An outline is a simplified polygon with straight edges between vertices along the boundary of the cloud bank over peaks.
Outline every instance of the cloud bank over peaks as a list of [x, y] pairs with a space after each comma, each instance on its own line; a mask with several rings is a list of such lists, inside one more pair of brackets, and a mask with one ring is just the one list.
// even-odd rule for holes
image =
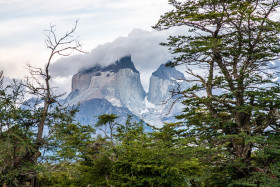
[[[50, 68], [52, 75], [58, 78], [63, 78], [70, 77], [80, 71], [94, 66], [99, 65], [104, 67], [115, 62], [124, 56], [131, 55], [132, 59], [137, 70], [140, 71], [141, 81], [146, 91], [148, 89], [149, 79], [153, 71], [154, 71], [158, 68], [160, 64], [165, 63], [172, 58], [167, 48], [159, 45], [160, 42], [164, 42], [171, 35], [178, 35], [187, 30], [186, 28], [174, 28], [169, 30], [163, 31], [146, 31], [139, 29], [135, 29], [129, 33], [127, 37], [119, 37], [112, 42], [97, 46], [97, 47], [87, 54], [79, 55], [71, 56], [73, 57], [62, 58], [53, 63]], [[70, 90], [71, 81], [69, 79], [69, 88], [66, 89], [66, 92]]]

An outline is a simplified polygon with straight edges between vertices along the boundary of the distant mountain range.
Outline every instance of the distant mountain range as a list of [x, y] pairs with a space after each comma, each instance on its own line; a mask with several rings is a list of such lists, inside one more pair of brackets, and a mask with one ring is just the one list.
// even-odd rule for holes
[[118, 119], [121, 121], [126, 119], [127, 114], [134, 115], [136, 119], [141, 119], [150, 124], [156, 126], [161, 126], [165, 122], [174, 122], [174, 116], [179, 114], [182, 110], [183, 107], [181, 103], [177, 103], [171, 108], [173, 102], [175, 98], [170, 99], [171, 95], [170, 91], [177, 88], [179, 83], [182, 89], [187, 88], [184, 75], [180, 72], [173, 68], [166, 67], [162, 64], [152, 75], [150, 79], [149, 91], [146, 93], [140, 81], [140, 73], [136, 69], [131, 59], [131, 56], [126, 56], [106, 67], [97, 66], [81, 71], [74, 75], [72, 79], [72, 91], [65, 100], [71, 105], [79, 105], [80, 110], [77, 115], [77, 119], [83, 124], [90, 124], [95, 123], [97, 119], [96, 116], [106, 113], [109, 114], [113, 113], [121, 117]]

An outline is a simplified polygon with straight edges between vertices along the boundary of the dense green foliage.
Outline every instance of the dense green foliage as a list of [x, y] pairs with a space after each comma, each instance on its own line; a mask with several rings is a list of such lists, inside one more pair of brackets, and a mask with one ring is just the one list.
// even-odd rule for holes
[[[54, 56], [58, 55], [69, 56], [73, 51], [77, 51], [81, 52], [81, 46], [78, 40], [72, 37], [76, 28], [77, 20], [74, 28], [61, 37], [57, 37], [54, 27], [56, 27], [51, 25], [49, 30], [45, 31], [46, 36], [45, 45], [51, 52], [44, 69], [27, 65], [30, 75], [26, 77], [25, 81], [14, 81], [6, 86], [2, 82], [4, 78], [2, 70], [0, 73], [0, 165], [0, 185], [7, 186], [24, 186], [29, 184], [33, 186], [38, 186], [37, 175], [44, 168], [39, 162], [48, 162], [47, 158], [67, 160], [74, 160], [85, 149], [83, 149], [89, 141], [94, 130], [88, 126], [82, 126], [74, 121], [76, 110], [77, 109], [62, 105], [56, 100], [64, 94], [56, 95], [50, 82], [51, 78], [49, 72], [49, 68]], [[26, 95], [32, 96], [32, 99], [26, 99]]]
[[131, 117], [128, 117], [126, 124], [122, 125], [109, 120], [112, 116], [105, 114], [98, 118], [103, 121], [107, 116], [109, 121], [115, 124], [113, 131], [113, 140], [105, 135], [99, 135], [89, 148], [72, 167], [72, 172], [75, 171], [76, 175], [74, 176], [65, 171], [70, 165], [64, 166], [64, 171], [52, 172], [51, 178], [44, 174], [41, 177], [42, 185], [52, 186], [54, 180], [58, 186], [62, 186], [66, 182], [75, 186], [86, 186], [90, 184], [92, 186], [188, 186], [195, 183], [202, 174], [203, 167], [200, 162], [196, 159], [187, 145], [188, 143], [185, 137], [185, 129], [179, 129], [179, 124], [167, 124], [162, 128], [158, 129], [154, 129], [148, 132], [144, 130], [144, 123], [131, 122]]
[[[174, 146], [167, 144], [173, 144], [172, 140], [176, 137], [171, 135], [167, 143], [161, 140], [169, 133], [167, 132], [150, 133], [144, 132], [143, 123], [131, 123], [129, 117], [127, 123], [124, 125], [117, 124], [116, 131], [114, 134], [115, 140], [114, 144], [109, 144], [102, 137], [97, 138], [94, 149], [89, 152], [87, 158], [81, 164], [84, 171], [92, 171], [84, 174], [85, 178], [89, 179], [87, 184], [100, 185], [125, 186], [176, 186], [186, 182], [182, 170], [178, 167], [180, 164], [180, 159], [176, 159], [176, 157], [185, 157], [186, 150], [176, 149], [167, 149]], [[171, 132], [171, 128], [167, 130]]]
[[[161, 45], [168, 46], [174, 56], [174, 60], [166, 65], [174, 66], [184, 65], [192, 83], [188, 90], [181, 90], [172, 94], [183, 96], [186, 108], [178, 118], [184, 120], [189, 136], [195, 137], [193, 144], [195, 146], [209, 148], [208, 152], [196, 158], [202, 161], [206, 159], [215, 168], [227, 173], [229, 177], [225, 178], [220, 178], [219, 183], [215, 184], [218, 180], [212, 180], [211, 185], [249, 185], [257, 186], [261, 185], [274, 186], [279, 186], [279, 174], [277, 169], [280, 162], [277, 148], [280, 141], [279, 127], [280, 88], [275, 78], [279, 76], [277, 68], [272, 65], [270, 61], [278, 59], [280, 51], [280, 23], [274, 15], [279, 7], [280, 2], [275, 0], [191, 0], [183, 1], [169, 0], [170, 4], [175, 8], [161, 17], [155, 28], [159, 30], [177, 26], [187, 26], [190, 32], [185, 35], [177, 36], [170, 36], [169, 41]], [[200, 68], [200, 73], [196, 70]]]
[[[77, 110], [75, 109], [67, 108], [56, 106], [51, 107], [45, 125], [46, 130], [44, 138], [39, 150], [36, 140], [36, 136], [39, 120], [42, 114], [42, 108], [38, 106], [37, 102], [33, 103], [23, 102], [24, 100], [22, 93], [24, 91], [20, 82], [15, 81], [5, 88], [1, 82], [0, 87], [0, 185], [5, 183], [12, 186], [18, 186], [33, 178], [40, 171], [45, 170], [40, 166], [40, 162], [45, 162], [50, 159], [62, 161], [62, 159], [67, 160], [75, 159], [82, 150], [85, 144], [91, 139], [91, 135], [94, 131], [88, 126], [82, 126], [74, 122], [74, 117]], [[52, 154], [48, 153], [44, 153], [51, 151]]]

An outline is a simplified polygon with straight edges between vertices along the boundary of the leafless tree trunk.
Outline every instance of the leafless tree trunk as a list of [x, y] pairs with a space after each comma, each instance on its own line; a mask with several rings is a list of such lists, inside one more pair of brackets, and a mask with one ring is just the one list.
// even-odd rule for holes
[[[77, 27], [78, 19], [73, 28], [63, 36], [59, 38], [56, 34], [55, 25], [50, 25], [50, 29], [45, 30], [46, 40], [45, 38], [45, 43], [47, 47], [51, 51], [45, 69], [35, 67], [29, 64], [27, 64], [31, 77], [26, 79], [26, 85], [28, 89], [30, 94], [42, 97], [44, 100], [42, 115], [39, 122], [37, 136], [36, 140], [38, 148], [42, 145], [43, 137], [43, 133], [46, 119], [48, 115], [48, 111], [51, 104], [58, 102], [55, 100], [65, 94], [56, 95], [54, 94], [52, 88], [50, 84], [51, 74], [50, 76], [49, 68], [53, 60], [56, 55], [63, 56], [70, 56], [74, 52], [80, 52], [84, 53], [82, 49], [82, 46], [77, 38], [73, 38], [73, 35]], [[39, 78], [44, 78], [44, 82], [40, 82]], [[36, 85], [33, 85], [35, 81]]]

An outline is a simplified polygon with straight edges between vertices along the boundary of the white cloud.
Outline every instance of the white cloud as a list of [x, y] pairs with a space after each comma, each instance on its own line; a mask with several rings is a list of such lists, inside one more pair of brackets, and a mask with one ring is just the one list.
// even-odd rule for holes
[[[155, 24], [159, 18], [159, 16], [171, 8], [168, 4], [167, 0], [97, 0], [51, 0], [47, 1], [43, 0], [30, 0], [26, 1], [18, 0], [0, 0], [0, 23], [1, 27], [0, 34], [0, 70], [4, 70], [6, 76], [14, 78], [21, 78], [27, 75], [27, 71], [24, 69], [26, 61], [34, 65], [40, 67], [44, 67], [49, 52], [45, 47], [43, 30], [48, 28], [50, 23], [57, 25], [57, 31], [63, 33], [71, 29], [76, 19], [80, 19], [77, 30], [77, 34], [84, 45], [84, 50], [89, 51], [98, 45], [111, 41], [120, 36], [126, 36], [129, 32], [135, 28], [139, 28], [151, 31], [151, 26]], [[140, 56], [146, 51], [140, 47], [126, 51], [126, 47], [131, 45], [129, 38], [145, 45], [148, 41], [142, 41], [136, 36], [121, 37], [116, 40], [115, 45], [120, 44], [116, 49], [111, 48], [106, 51], [105, 47], [99, 47], [99, 56], [95, 53], [102, 61], [111, 62], [114, 58], [114, 56], [108, 57], [101, 57], [104, 51], [108, 53], [114, 52], [115, 56], [121, 56], [126, 53], [131, 53], [135, 54], [133, 58], [139, 71], [142, 68], [136, 64], [140, 61], [144, 64], [147, 62]], [[134, 33], [138, 32], [144, 38], [149, 35], [152, 37], [153, 33], [148, 34], [144, 32], [135, 30]], [[157, 61], [162, 61], [165, 57], [158, 57]], [[63, 81], [59, 80], [57, 84], [61, 84], [66, 79], [64, 76]], [[160, 33], [156, 41], [156, 46], [160, 39]], [[146, 53], [147, 58], [153, 54]], [[160, 51], [155, 51], [155, 53], [160, 53]]]
[[[141, 80], [144, 87], [147, 91], [149, 83], [149, 79], [153, 71], [154, 71], [158, 68], [160, 64], [165, 63], [172, 58], [167, 48], [159, 45], [159, 43], [165, 41], [168, 36], [173, 34], [182, 32], [182, 28], [175, 28], [170, 30], [158, 32], [159, 31], [145, 31], [138, 29], [136, 29], [129, 33], [127, 37], [120, 37], [116, 39], [112, 42], [101, 45], [92, 50], [89, 54], [83, 55], [76, 55], [71, 57], [65, 58], [60, 59], [51, 66], [51, 71], [54, 76], [59, 77], [68, 77], [73, 75], [82, 69], [86, 69], [92, 67], [96, 65], [106, 66], [116, 61], [122, 57], [127, 55], [131, 55], [136, 69], [140, 71]], [[71, 80], [69, 80], [68, 86], [67, 90], [69, 90]]]
[[[164, 13], [169, 7], [168, 3], [161, 0], [114, 0], [116, 1], [108, 0], [51, 0], [47, 1], [43, 0], [30, 0], [26, 1], [18, 0], [0, 0], [0, 23], [1, 27], [0, 34], [0, 50], [7, 53], [1, 53], [0, 61], [2, 65], [8, 59], [14, 63], [21, 63], [21, 61], [16, 61], [22, 56], [20, 51], [25, 50], [21, 48], [23, 44], [32, 44], [28, 46], [38, 46], [32, 49], [28, 49], [29, 52], [35, 50], [43, 43], [44, 37], [42, 31], [48, 27], [50, 23], [54, 24], [58, 26], [58, 31], [66, 31], [73, 26], [76, 19], [80, 19], [77, 32], [80, 36], [86, 50], [91, 49], [99, 44], [111, 41], [119, 36], [124, 36], [134, 28], [138, 28], [151, 30], [151, 26], [156, 23], [160, 15]], [[26, 53], [26, 56], [32, 58], [33, 53]], [[39, 53], [45, 53], [42, 49]]]

